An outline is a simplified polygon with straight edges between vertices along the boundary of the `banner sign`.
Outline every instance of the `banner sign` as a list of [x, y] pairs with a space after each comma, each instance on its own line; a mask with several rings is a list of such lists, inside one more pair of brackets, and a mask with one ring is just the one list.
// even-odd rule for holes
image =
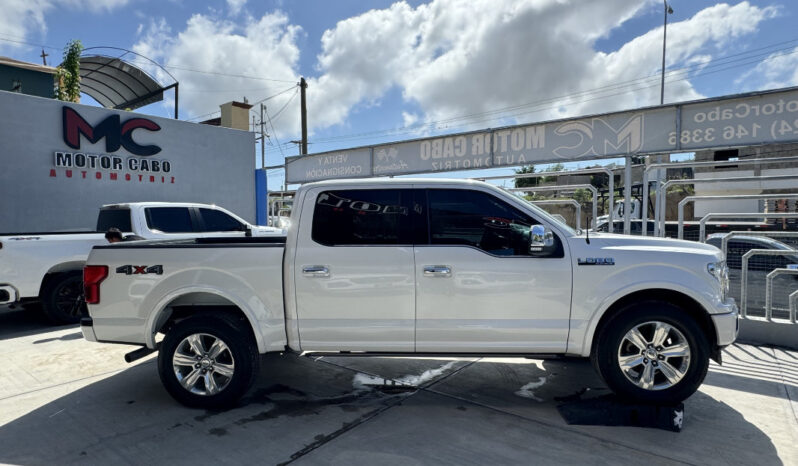
[[326, 179], [415, 174], [575, 161], [625, 156], [691, 151], [702, 149], [794, 142], [798, 142], [798, 87], [779, 90], [732, 96], [577, 118], [514, 126], [485, 131], [470, 132], [348, 149], [286, 159], [286, 182], [301, 183]]

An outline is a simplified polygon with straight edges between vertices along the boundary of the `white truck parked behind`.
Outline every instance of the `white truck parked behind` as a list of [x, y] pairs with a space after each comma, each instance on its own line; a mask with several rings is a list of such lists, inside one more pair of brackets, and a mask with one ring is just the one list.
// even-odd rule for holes
[[623, 396], [648, 402], [675, 402], [692, 395], [705, 378], [710, 357], [720, 361], [720, 350], [737, 338], [738, 312], [733, 300], [727, 298], [728, 282], [720, 251], [713, 246], [676, 240], [577, 232], [519, 197], [486, 183], [454, 180], [383, 179], [330, 181], [305, 185], [298, 192], [286, 238], [244, 238], [125, 243], [94, 247], [84, 272], [88, 314], [80, 321], [86, 340], [134, 344], [144, 346], [128, 355], [129, 361], [159, 348], [158, 369], [164, 386], [175, 399], [189, 406], [216, 407], [233, 405], [251, 386], [260, 364], [259, 354], [284, 351], [406, 355], [484, 355], [521, 356], [561, 354], [591, 358], [607, 385]]
[[147, 239], [172, 239], [209, 236], [225, 236], [242, 237], [248, 234], [255, 236], [280, 234], [280, 229], [251, 225], [235, 215], [218, 206], [190, 203], [140, 202], [106, 205], [100, 209], [95, 232], [43, 233], [22, 233], [6, 235], [0, 234], [0, 304], [12, 307], [40, 303], [45, 316], [53, 324], [78, 323], [80, 316], [75, 302], [81, 293], [82, 270], [92, 246], [106, 243], [103, 233], [113, 226], [128, 235], [132, 234]]

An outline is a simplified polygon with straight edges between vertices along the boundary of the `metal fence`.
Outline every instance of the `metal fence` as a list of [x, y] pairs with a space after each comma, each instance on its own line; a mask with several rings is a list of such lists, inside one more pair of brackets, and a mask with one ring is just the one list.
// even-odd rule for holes
[[730, 296], [736, 300], [743, 318], [762, 320], [780, 323], [795, 323], [796, 318], [795, 307], [798, 302], [798, 275], [792, 271], [798, 271], [798, 251], [794, 246], [798, 241], [798, 232], [793, 231], [787, 232], [782, 231], [770, 232], [735, 231], [708, 237], [706, 242], [720, 248], [723, 252], [729, 269], [730, 289]]
[[541, 206], [550, 205], [572, 205], [575, 209], [575, 214], [576, 222], [575, 228], [580, 231], [581, 227], [581, 204], [577, 201], [573, 199], [555, 199], [551, 200], [533, 201], [528, 201], [535, 205]]
[[[595, 226], [597, 215], [598, 192], [596, 188], [590, 184], [575, 184], [571, 185], [534, 186], [530, 187], [514, 188], [509, 188], [506, 190], [513, 192], [531, 192], [554, 191], [555, 193], [562, 192], [573, 192], [577, 190], [582, 189], [590, 191], [592, 195], [592, 217], [589, 223], [588, 228]], [[581, 218], [577, 221], [581, 226]], [[581, 217], [581, 212], [579, 214]]]

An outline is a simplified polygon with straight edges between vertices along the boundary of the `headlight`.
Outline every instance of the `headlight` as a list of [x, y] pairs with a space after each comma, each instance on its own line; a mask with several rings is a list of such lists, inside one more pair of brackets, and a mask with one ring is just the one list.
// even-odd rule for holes
[[729, 285], [728, 268], [724, 260], [719, 262], [707, 264], [707, 271], [717, 279], [719, 283], [721, 292], [721, 300], [725, 301], [729, 291]]

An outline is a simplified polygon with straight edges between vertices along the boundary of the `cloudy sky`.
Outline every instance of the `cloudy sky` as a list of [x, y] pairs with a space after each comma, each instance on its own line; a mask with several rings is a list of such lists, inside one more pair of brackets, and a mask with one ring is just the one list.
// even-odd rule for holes
[[[40, 63], [41, 48], [50, 54], [48, 64], [59, 64], [62, 48], [71, 39], [81, 39], [85, 47], [110, 46], [132, 50], [159, 63], [180, 82], [180, 118], [195, 121], [218, 116], [218, 105], [231, 100], [265, 101], [270, 119], [267, 165], [281, 164], [283, 157], [298, 153], [291, 141], [299, 138], [299, 101], [296, 84], [299, 76], [307, 77], [310, 153], [422, 136], [617, 110], [659, 104], [662, 43], [663, 1], [656, 0], [494, 0], [370, 1], [342, 0], [266, 1], [246, 0], [3, 0], [3, 14], [0, 18], [0, 55]], [[798, 84], [798, 37], [794, 0], [755, 0], [725, 3], [697, 0], [673, 0], [668, 29], [665, 102], [674, 102]], [[165, 101], [138, 110], [152, 115], [171, 116], [173, 103], [169, 94]], [[166, 85], [172, 80], [164, 71], [150, 66], [149, 71]], [[282, 174], [274, 172], [269, 182], [281, 182]], [[123, 58], [148, 66], [130, 53]], [[105, 55], [123, 53], [107, 49]]]

